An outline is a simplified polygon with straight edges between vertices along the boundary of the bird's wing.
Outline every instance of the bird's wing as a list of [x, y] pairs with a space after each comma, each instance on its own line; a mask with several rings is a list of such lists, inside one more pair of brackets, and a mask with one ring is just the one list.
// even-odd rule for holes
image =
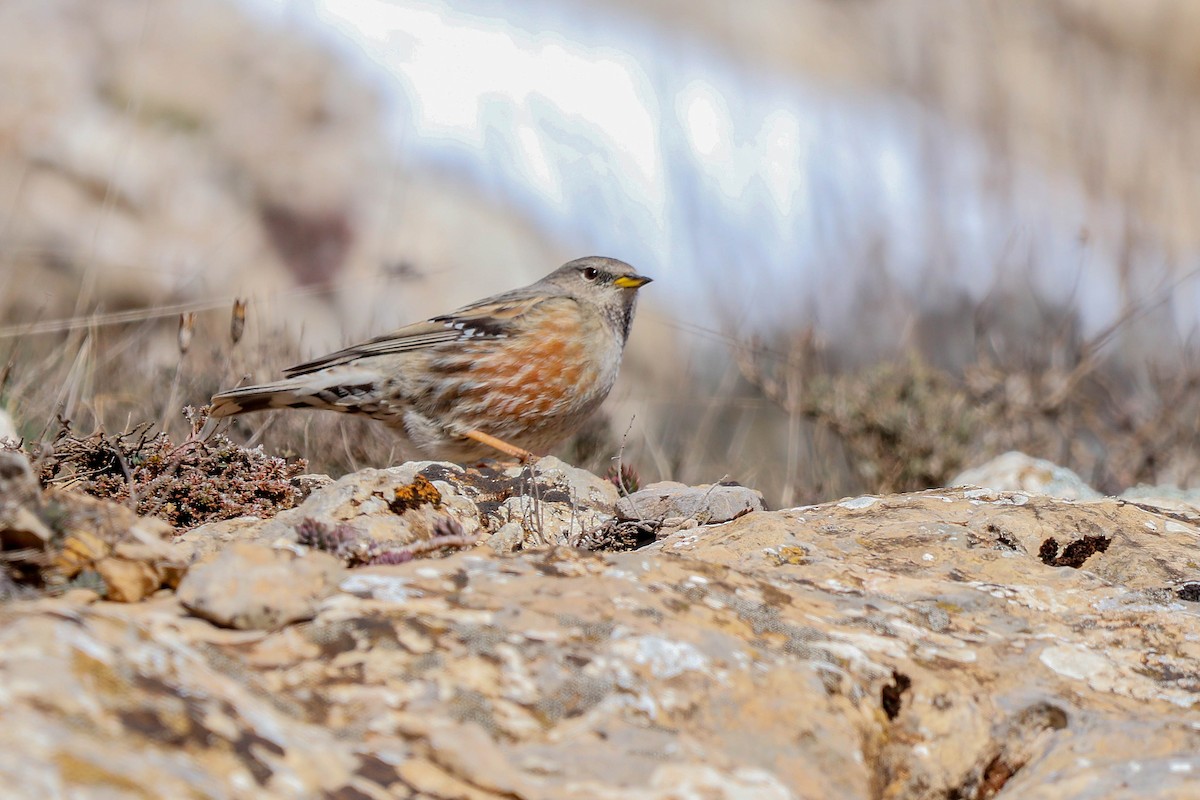
[[361, 358], [402, 353], [457, 342], [507, 338], [515, 320], [546, 299], [544, 295], [522, 297], [512, 293], [468, 306], [451, 313], [406, 326], [392, 332], [284, 370], [284, 375], [290, 378], [345, 364]]

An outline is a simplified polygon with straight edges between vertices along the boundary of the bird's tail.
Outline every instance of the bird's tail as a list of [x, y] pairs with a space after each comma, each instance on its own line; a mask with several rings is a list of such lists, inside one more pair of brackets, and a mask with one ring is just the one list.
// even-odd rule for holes
[[363, 411], [375, 394], [378, 375], [364, 371], [328, 370], [273, 383], [249, 386], [218, 393], [211, 397], [210, 416], [216, 418], [272, 409], [295, 408], [313, 408], [353, 413]]
[[250, 386], [218, 393], [211, 398], [210, 417], [223, 417], [271, 409], [307, 406], [305, 393], [301, 387], [287, 382]]

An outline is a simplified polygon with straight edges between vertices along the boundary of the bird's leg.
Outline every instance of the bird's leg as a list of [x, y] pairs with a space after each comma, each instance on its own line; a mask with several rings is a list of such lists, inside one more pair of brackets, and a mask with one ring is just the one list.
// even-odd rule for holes
[[460, 435], [493, 448], [507, 455], [517, 459], [522, 463], [527, 463], [538, 458], [531, 452], [515, 446], [481, 431], [475, 430], [466, 430]]

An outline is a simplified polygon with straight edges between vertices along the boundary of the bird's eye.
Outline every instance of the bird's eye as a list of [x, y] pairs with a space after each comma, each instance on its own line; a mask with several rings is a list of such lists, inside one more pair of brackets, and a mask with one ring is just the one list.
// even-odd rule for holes
[[600, 271], [595, 268], [590, 267], [582, 269], [582, 274], [585, 279], [589, 281], [595, 281], [599, 277]]

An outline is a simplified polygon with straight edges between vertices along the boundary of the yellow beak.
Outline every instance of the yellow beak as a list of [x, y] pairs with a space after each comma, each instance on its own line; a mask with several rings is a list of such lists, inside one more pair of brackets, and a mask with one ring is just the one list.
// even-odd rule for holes
[[620, 288], [636, 289], [653, 281], [651, 278], [634, 274], [636, 275], [624, 275], [617, 278], [612, 282]]

